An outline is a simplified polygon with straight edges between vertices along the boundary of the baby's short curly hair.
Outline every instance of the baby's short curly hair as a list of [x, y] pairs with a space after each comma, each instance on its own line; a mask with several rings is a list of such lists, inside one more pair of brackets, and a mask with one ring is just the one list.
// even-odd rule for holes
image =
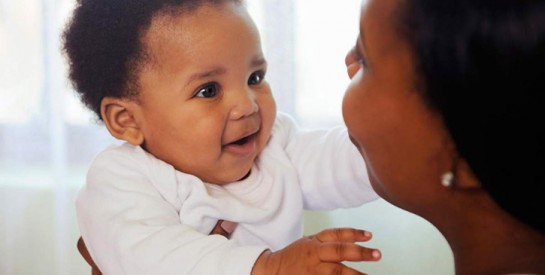
[[[120, 98], [138, 95], [138, 87], [137, 78], [139, 70], [146, 61], [146, 50], [142, 39], [149, 28], [153, 17], [162, 12], [187, 12], [199, 7], [204, 4], [215, 4], [227, 1], [217, 0], [78, 0], [76, 7], [63, 35], [63, 49], [67, 56], [69, 64], [69, 78], [84, 104], [93, 111], [101, 119], [100, 110], [101, 100], [105, 97], [115, 97]], [[235, 0], [230, 0], [236, 2], [243, 2]]]

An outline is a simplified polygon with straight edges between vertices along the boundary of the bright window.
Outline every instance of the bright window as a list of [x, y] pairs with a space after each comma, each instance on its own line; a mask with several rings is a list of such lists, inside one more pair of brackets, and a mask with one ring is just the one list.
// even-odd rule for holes
[[[66, 20], [74, 5], [73, 0], [36, 0], [16, 1], [0, 0], [0, 184], [19, 184], [46, 185], [57, 184], [59, 180], [49, 172], [69, 165], [71, 171], [84, 169], [95, 154], [109, 143], [116, 142], [94, 118], [90, 111], [82, 107], [66, 77], [66, 64], [59, 50], [61, 46], [59, 38]], [[341, 112], [341, 101], [344, 89], [348, 82], [344, 66], [344, 55], [353, 44], [356, 36], [359, 0], [342, 0], [331, 7], [331, 1], [313, 0], [311, 5], [306, 1], [253, 1], [248, 1], [248, 7], [261, 32], [265, 53], [270, 65], [268, 76], [280, 110], [290, 113], [305, 125], [320, 126], [342, 123]], [[71, 185], [82, 185], [79, 178], [73, 180], [61, 177]], [[42, 177], [41, 181], [33, 180], [35, 176]]]
[[[66, 76], [66, 63], [60, 51], [61, 45], [59, 38], [67, 18], [73, 9], [75, 0], [0, 0], [0, 203], [0, 275], [23, 274], [87, 274], [88, 267], [74, 248], [78, 234], [73, 201], [78, 189], [84, 184], [86, 171], [95, 154], [111, 143], [118, 142], [110, 136], [102, 125], [96, 122], [91, 112], [81, 106]], [[269, 73], [267, 77], [273, 89], [280, 110], [290, 113], [306, 125], [329, 125], [342, 123], [340, 105], [344, 89], [348, 82], [344, 66], [344, 56], [355, 40], [358, 14], [359, 0], [346, 0], [334, 2], [323, 0], [304, 1], [278, 0], [247, 0], [250, 11], [261, 31], [265, 54], [269, 62]]]

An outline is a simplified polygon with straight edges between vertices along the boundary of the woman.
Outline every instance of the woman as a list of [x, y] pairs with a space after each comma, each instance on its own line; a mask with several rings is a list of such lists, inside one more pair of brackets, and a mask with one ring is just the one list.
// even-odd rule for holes
[[542, 67], [545, 62], [545, 1], [519, 0], [515, 1], [437, 0], [369, 0], [362, 8], [359, 36], [355, 47], [347, 56], [346, 63], [351, 82], [343, 102], [343, 115], [354, 143], [365, 158], [373, 186], [379, 195], [393, 204], [423, 217], [435, 225], [446, 238], [453, 250], [457, 274], [545, 274], [545, 216], [541, 210], [544, 201], [541, 187], [545, 182], [541, 167], [545, 162], [545, 139], [540, 128], [544, 125], [545, 71]]

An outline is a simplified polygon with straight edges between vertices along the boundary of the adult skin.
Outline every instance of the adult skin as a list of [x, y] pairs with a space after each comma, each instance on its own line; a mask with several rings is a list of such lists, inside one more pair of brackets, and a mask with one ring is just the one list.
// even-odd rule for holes
[[545, 62], [545, 24], [538, 18], [545, 18], [545, 1], [497, 1], [491, 2], [412, 0], [368, 0], [361, 9], [360, 32], [356, 45], [346, 58], [347, 69], [351, 80], [343, 102], [343, 115], [352, 139], [364, 158], [374, 188], [380, 196], [395, 205], [425, 218], [441, 231], [454, 252], [456, 274], [545, 274], [545, 218], [538, 210], [543, 200], [538, 187], [544, 182], [538, 165], [543, 164], [543, 135], [538, 133], [544, 116], [536, 111], [544, 104], [543, 71], [538, 64]]

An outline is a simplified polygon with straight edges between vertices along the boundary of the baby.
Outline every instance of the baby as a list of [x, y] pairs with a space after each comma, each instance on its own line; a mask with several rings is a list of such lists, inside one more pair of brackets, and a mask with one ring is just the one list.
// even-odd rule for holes
[[327, 230], [310, 237], [302, 238], [303, 209], [322, 210], [357, 206], [378, 198], [370, 185], [361, 157], [350, 141], [344, 127], [312, 131], [301, 130], [288, 115], [277, 113], [271, 90], [265, 79], [267, 64], [262, 52], [258, 31], [240, 0], [80, 0], [64, 35], [64, 49], [69, 59], [71, 79], [83, 102], [98, 115], [112, 135], [126, 143], [108, 148], [97, 156], [88, 173], [87, 182], [77, 197], [77, 212], [80, 231], [92, 257], [104, 274], [293, 274], [343, 272], [350, 275], [357, 271], [343, 265], [342, 261], [379, 260], [379, 250], [365, 248], [353, 243], [370, 240], [370, 232], [348, 228]]

